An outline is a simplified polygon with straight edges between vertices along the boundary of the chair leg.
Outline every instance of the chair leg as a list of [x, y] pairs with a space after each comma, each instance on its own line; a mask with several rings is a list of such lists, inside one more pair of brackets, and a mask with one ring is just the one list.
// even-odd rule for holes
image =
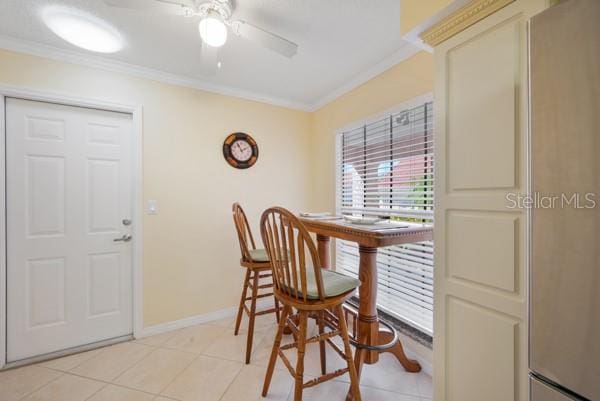
[[[291, 334], [294, 340], [294, 342], [297, 342], [298, 340], [296, 333], [297, 332], [292, 331], [286, 324], [286, 327], [284, 329], [284, 334], [289, 335]], [[294, 324], [299, 325], [298, 314], [292, 318], [294, 323]], [[290, 315], [293, 315], [293, 307], [290, 312]]]
[[251, 356], [253, 340], [255, 318], [256, 314], [256, 307], [258, 291], [259, 281], [259, 272], [254, 270], [252, 280], [252, 291], [250, 312], [247, 337], [246, 356], [245, 363], [249, 365]]
[[305, 351], [307, 335], [307, 329], [308, 311], [299, 311], [300, 323], [298, 337], [297, 359], [294, 392], [294, 401], [302, 401], [303, 384], [304, 362]]
[[[321, 372], [324, 376], [327, 372], [326, 367], [326, 340], [321, 340], [319, 343], [320, 349], [320, 354]], [[324, 333], [325, 329], [324, 314], [326, 312], [320, 311], [318, 314], [318, 318], [317, 320], [319, 332], [320, 335]]]
[[274, 297], [275, 312], [276, 316], [276, 322], [279, 323], [280, 319], [280, 309], [279, 302], [275, 296]]
[[263, 397], [266, 397], [269, 389], [270, 384], [274, 370], [279, 348], [281, 344], [284, 328], [287, 327], [286, 322], [288, 316], [291, 308], [286, 305], [284, 305], [279, 323], [278, 328], [271, 353], [263, 387], [262, 394]]
[[353, 360], [351, 347], [350, 346], [347, 326], [344, 315], [343, 310], [341, 305], [335, 306], [335, 310], [339, 320], [339, 327], [343, 341], [344, 345], [344, 351], [346, 358], [347, 364], [349, 371], [350, 380], [351, 392], [353, 396], [353, 401], [361, 401], [360, 389], [359, 386], [358, 377], [355, 365]]
[[244, 310], [245, 299], [247, 295], [248, 284], [249, 282], [251, 272], [250, 269], [246, 269], [246, 273], [241, 297], [237, 315], [236, 320], [234, 335], [238, 335], [242, 317]]

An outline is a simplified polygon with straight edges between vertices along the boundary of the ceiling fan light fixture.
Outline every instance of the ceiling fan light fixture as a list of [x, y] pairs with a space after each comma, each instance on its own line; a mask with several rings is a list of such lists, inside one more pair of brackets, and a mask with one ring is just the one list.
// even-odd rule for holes
[[52, 6], [45, 8], [42, 12], [42, 19], [51, 31], [64, 40], [78, 47], [91, 51], [103, 53], [112, 53], [120, 50], [124, 47], [124, 42], [119, 32], [108, 23], [90, 14], [77, 10], [69, 8], [57, 6]]
[[227, 27], [219, 14], [213, 11], [208, 14], [203, 18], [201, 20], [199, 24], [199, 30], [202, 40], [208, 45], [214, 47], [220, 47], [224, 45], [227, 40]]

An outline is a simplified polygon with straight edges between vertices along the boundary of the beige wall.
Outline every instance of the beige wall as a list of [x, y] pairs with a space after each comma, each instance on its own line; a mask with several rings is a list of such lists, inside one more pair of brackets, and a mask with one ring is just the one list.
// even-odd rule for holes
[[452, 3], [454, 0], [401, 0], [400, 19], [400, 25], [401, 35], [404, 35], [423, 22]]
[[[159, 204], [159, 215], [144, 215], [144, 270], [143, 274], [144, 308], [144, 325], [148, 326], [234, 306], [238, 300], [242, 277], [238, 262], [239, 254], [230, 217], [230, 204], [239, 200], [246, 208], [257, 235], [258, 214], [267, 206], [277, 204], [296, 210], [305, 209], [309, 202], [309, 148], [311, 114], [249, 101], [155, 82], [147, 80], [0, 50], [0, 84], [28, 87], [32, 89], [109, 102], [143, 106], [143, 199], [157, 199]], [[252, 134], [259, 144], [260, 154], [257, 164], [247, 171], [235, 170], [227, 165], [221, 154], [222, 140], [232, 131], [244, 131]]]
[[337, 130], [352, 122], [378, 114], [403, 102], [413, 98], [433, 91], [433, 58], [431, 54], [424, 52], [420, 52], [332, 102], [315, 112], [312, 117], [311, 161], [312, 195], [311, 206], [313, 210], [328, 211], [335, 211], [335, 135]]
[[[159, 215], [144, 215], [143, 243], [144, 251], [143, 291], [144, 295], [144, 325], [149, 326], [231, 307], [237, 304], [242, 277], [238, 264], [239, 254], [230, 217], [231, 202], [240, 201], [246, 208], [257, 237], [259, 213], [268, 206], [278, 204], [294, 210], [333, 210], [335, 206], [334, 163], [336, 130], [351, 122], [374, 115], [433, 89], [433, 60], [430, 54], [422, 51], [313, 113], [300, 112], [256, 102], [165, 84], [121, 74], [0, 50], [0, 84], [19, 86], [93, 100], [143, 106], [143, 198], [159, 200]], [[259, 161], [253, 168], [243, 171], [228, 167], [221, 154], [222, 140], [232, 131], [246, 131], [254, 136], [260, 147]]]

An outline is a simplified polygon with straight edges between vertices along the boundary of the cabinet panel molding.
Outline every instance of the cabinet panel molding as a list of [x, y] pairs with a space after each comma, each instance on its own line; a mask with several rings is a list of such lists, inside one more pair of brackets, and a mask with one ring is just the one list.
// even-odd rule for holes
[[[514, 398], [517, 378], [515, 374], [518, 370], [516, 366], [515, 350], [517, 343], [519, 321], [510, 317], [454, 297], [449, 297], [447, 303], [448, 328], [447, 337], [447, 347], [449, 351], [447, 357], [448, 374], [446, 383], [447, 401], [506, 401]], [[494, 370], [489, 370], [492, 365]]]
[[447, 276], [504, 291], [513, 293], [518, 291], [517, 282], [519, 267], [519, 215], [509, 214], [460, 211], [449, 211], [447, 215], [447, 233], [448, 243], [446, 255], [447, 265]]
[[446, 52], [447, 99], [447, 123], [448, 187], [450, 191], [463, 190], [506, 189], [517, 187], [518, 133], [521, 126], [519, 108], [520, 89], [525, 71], [520, 69], [522, 49], [525, 43], [520, 32], [524, 32], [524, 22], [518, 18], [511, 18], [475, 36]]

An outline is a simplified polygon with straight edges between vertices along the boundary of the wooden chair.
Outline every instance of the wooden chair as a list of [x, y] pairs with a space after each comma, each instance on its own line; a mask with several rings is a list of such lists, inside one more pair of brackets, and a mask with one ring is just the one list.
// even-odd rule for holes
[[[278, 355], [295, 380], [294, 401], [301, 401], [303, 389], [308, 388], [346, 373], [350, 376], [351, 393], [355, 401], [361, 401], [358, 380], [350, 346], [347, 326], [342, 306], [360, 284], [359, 280], [328, 270], [322, 269], [316, 246], [303, 224], [290, 212], [282, 208], [275, 207], [266, 210], [261, 217], [261, 233], [264, 245], [268, 252], [272, 267], [275, 298], [282, 303], [283, 309], [268, 366], [262, 392], [263, 398], [267, 395]], [[305, 348], [308, 343], [320, 343], [322, 376], [306, 382], [303, 381]], [[325, 349], [327, 343], [347, 362], [347, 367], [326, 374]], [[309, 314], [317, 318], [319, 334], [307, 339], [307, 323]], [[297, 348], [297, 361], [295, 369], [282, 351], [292, 348]], [[287, 324], [294, 336], [294, 341], [281, 346], [283, 331]], [[340, 349], [331, 339], [338, 335], [343, 339], [344, 350]], [[330, 331], [325, 332], [326, 323]], [[298, 313], [292, 315], [294, 308]]]
[[[246, 364], [250, 363], [253, 341], [255, 317], [271, 313], [275, 313], [277, 322], [279, 322], [280, 309], [278, 300], [274, 299], [275, 307], [267, 310], [257, 311], [256, 308], [258, 299], [269, 297], [273, 296], [273, 292], [259, 294], [259, 290], [273, 288], [271, 266], [266, 251], [263, 249], [257, 248], [246, 216], [242, 208], [238, 203], [234, 203], [232, 207], [233, 218], [239, 242], [241, 253], [240, 265], [246, 268], [246, 273], [235, 325], [234, 335], [238, 335], [243, 313], [245, 311], [249, 318], [246, 349], [246, 356], [245, 360]], [[266, 280], [270, 280], [266, 283], [261, 284], [261, 280]], [[252, 291], [248, 297], [248, 290]], [[247, 301], [250, 301], [250, 306], [247, 305]]]

